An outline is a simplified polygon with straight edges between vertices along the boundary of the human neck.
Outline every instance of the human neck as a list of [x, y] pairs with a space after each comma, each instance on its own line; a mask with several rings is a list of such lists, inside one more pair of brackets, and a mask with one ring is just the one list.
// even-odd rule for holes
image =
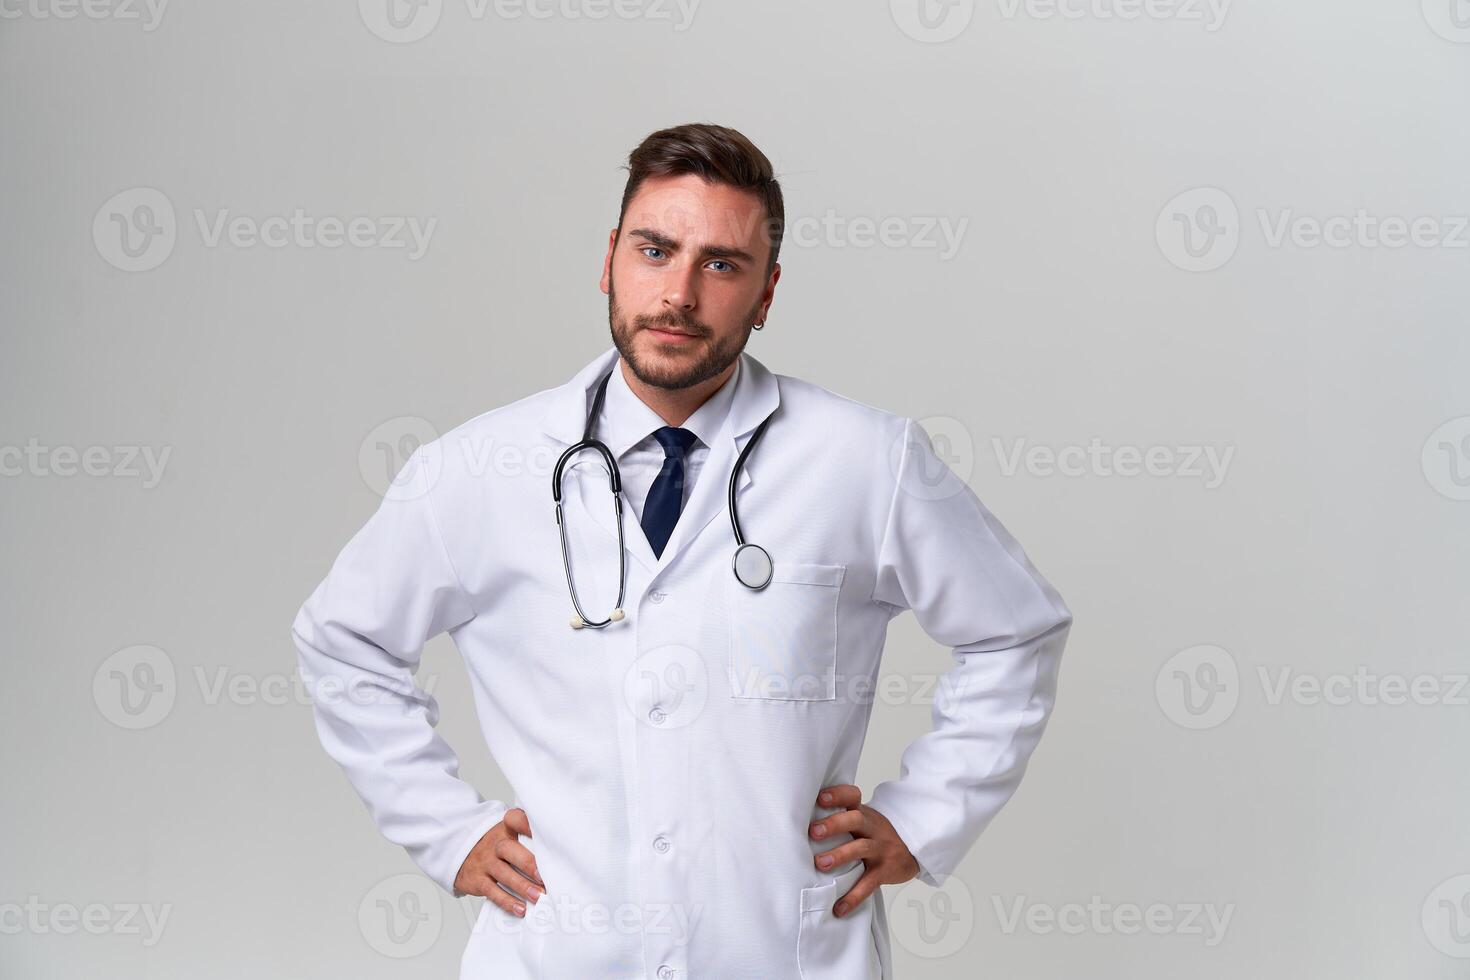
[[644, 383], [632, 372], [625, 359], [619, 356], [619, 365], [624, 379], [631, 391], [669, 425], [680, 426], [712, 395], [730, 378], [737, 366], [738, 360], [733, 362], [721, 373], [695, 385], [686, 388], [670, 389], [655, 387]]

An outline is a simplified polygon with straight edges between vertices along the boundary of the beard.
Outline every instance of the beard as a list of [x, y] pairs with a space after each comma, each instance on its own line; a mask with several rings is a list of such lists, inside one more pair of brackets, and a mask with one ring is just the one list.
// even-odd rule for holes
[[[759, 300], [744, 317], [744, 329], [721, 340], [711, 340], [716, 334], [709, 326], [682, 312], [667, 312], [657, 315], [636, 315], [629, 319], [618, 306], [614, 289], [610, 281], [608, 296], [610, 329], [613, 341], [619, 353], [639, 381], [652, 387], [669, 390], [677, 390], [691, 387], [716, 376], [725, 370], [739, 357], [747, 343], [760, 304]], [[633, 339], [638, 332], [651, 327], [665, 327], [694, 335], [701, 350], [690, 364], [651, 363], [639, 355]]]

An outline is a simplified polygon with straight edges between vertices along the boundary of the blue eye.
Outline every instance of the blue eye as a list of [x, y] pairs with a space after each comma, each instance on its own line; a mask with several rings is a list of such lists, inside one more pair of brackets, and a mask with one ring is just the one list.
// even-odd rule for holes
[[[660, 252], [662, 251], [655, 246], [645, 246], [640, 249], [645, 255], [651, 251], [654, 252]], [[651, 258], [656, 258], [659, 256], [648, 256]]]
[[733, 270], [733, 266], [723, 260], [713, 260], [714, 263], [718, 263], [724, 265]]

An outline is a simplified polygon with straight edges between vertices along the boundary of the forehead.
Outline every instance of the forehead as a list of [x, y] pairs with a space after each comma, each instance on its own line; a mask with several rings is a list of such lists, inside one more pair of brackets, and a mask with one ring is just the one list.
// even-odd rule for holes
[[696, 245], [712, 244], [738, 246], [759, 254], [754, 247], [764, 239], [766, 216], [763, 202], [754, 192], [707, 181], [694, 174], [647, 177], [629, 202], [623, 222], [624, 229], [644, 228], [655, 230], [683, 242]]

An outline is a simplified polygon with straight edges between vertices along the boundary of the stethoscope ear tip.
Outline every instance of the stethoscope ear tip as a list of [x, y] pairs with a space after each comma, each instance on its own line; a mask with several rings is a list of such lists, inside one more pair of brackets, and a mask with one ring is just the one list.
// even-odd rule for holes
[[[587, 627], [591, 624], [579, 614], [573, 614], [569, 621], [569, 625], [575, 630], [579, 630]], [[620, 608], [616, 608], [609, 614], [609, 622], [617, 622], [622, 621], [625, 617], [624, 611]]]

